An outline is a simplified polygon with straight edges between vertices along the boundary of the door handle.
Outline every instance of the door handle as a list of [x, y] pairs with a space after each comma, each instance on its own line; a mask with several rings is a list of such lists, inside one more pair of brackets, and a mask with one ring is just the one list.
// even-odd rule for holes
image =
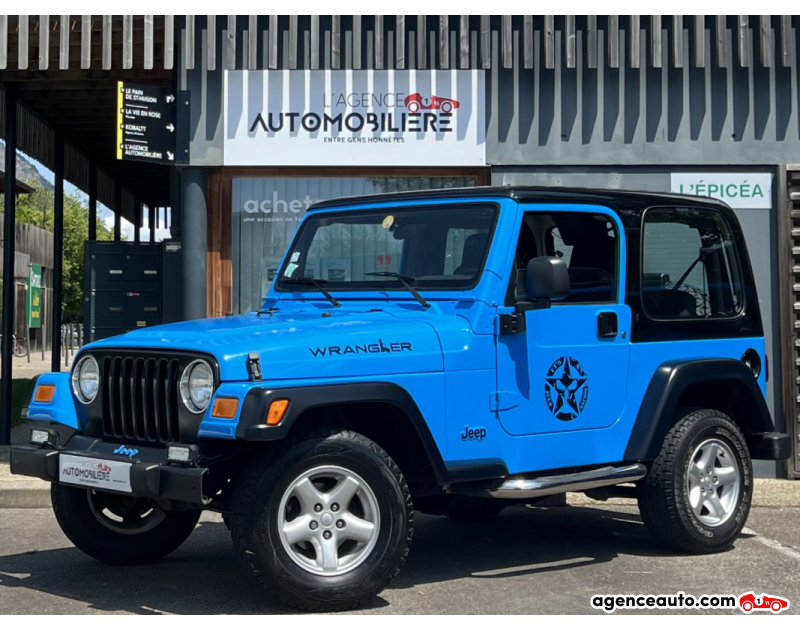
[[612, 312], [602, 312], [598, 315], [597, 334], [599, 338], [616, 338], [618, 331], [618, 318], [616, 312], [610, 311]]

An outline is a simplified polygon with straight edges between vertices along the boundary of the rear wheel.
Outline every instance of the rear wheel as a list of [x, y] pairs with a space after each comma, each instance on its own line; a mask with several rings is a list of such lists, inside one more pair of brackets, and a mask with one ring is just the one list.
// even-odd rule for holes
[[303, 610], [329, 611], [353, 608], [365, 602], [381, 591], [400, 570], [408, 554], [413, 532], [413, 517], [410, 494], [404, 478], [393, 460], [375, 443], [355, 432], [335, 429], [324, 429], [308, 434], [289, 444], [274, 458], [254, 461], [243, 473], [233, 498], [231, 517], [231, 533], [238, 553], [257, 583], [283, 602]]
[[729, 548], [743, 529], [749, 512], [752, 495], [752, 464], [744, 438], [738, 428], [724, 413], [709, 408], [690, 412], [680, 419], [667, 435], [659, 455], [652, 465], [648, 475], [638, 486], [639, 507], [643, 521], [651, 535], [662, 544], [676, 550], [698, 554], [718, 552]]
[[88, 555], [104, 563], [118, 565], [150, 563], [159, 560], [178, 548], [192, 533], [200, 517], [201, 510], [188, 510], [184, 511], [164, 510], [151, 500], [52, 484], [51, 495], [54, 513], [62, 530], [75, 546]]
[[27, 343], [25, 339], [13, 338], [13, 355], [19, 358], [27, 356]]

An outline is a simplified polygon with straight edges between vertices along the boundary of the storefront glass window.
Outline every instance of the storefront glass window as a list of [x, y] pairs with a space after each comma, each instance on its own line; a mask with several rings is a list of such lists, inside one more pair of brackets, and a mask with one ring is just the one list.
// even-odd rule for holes
[[[257, 310], [276, 276], [284, 253], [308, 207], [317, 201], [341, 197], [389, 192], [473, 186], [477, 183], [475, 177], [371, 177], [325, 178], [279, 177], [275, 178], [234, 178], [232, 187], [233, 201], [232, 205], [233, 235], [232, 241], [233, 279], [233, 304], [235, 312], [240, 313]], [[448, 237], [456, 246], [471, 234], [461, 228]], [[318, 275], [323, 270], [312, 270]]]

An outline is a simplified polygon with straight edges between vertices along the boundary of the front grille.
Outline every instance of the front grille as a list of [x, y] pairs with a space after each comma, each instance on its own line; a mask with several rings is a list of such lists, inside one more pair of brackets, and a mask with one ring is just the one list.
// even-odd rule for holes
[[163, 443], [180, 441], [179, 404], [179, 381], [181, 374], [181, 362], [177, 359], [149, 357], [133, 357], [107, 356], [103, 360], [101, 373], [102, 377], [103, 431], [105, 436], [119, 439]]

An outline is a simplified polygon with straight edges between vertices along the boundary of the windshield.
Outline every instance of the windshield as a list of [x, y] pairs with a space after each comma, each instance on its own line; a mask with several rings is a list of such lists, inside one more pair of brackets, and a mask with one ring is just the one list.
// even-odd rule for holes
[[312, 214], [302, 225], [280, 272], [276, 289], [284, 291], [299, 291], [299, 279], [313, 279], [323, 282], [326, 290], [408, 290], [398, 276], [414, 287], [429, 290], [453, 290], [473, 288], [477, 283], [486, 258], [498, 208], [488, 205], [453, 205], [443, 207], [422, 207]]

